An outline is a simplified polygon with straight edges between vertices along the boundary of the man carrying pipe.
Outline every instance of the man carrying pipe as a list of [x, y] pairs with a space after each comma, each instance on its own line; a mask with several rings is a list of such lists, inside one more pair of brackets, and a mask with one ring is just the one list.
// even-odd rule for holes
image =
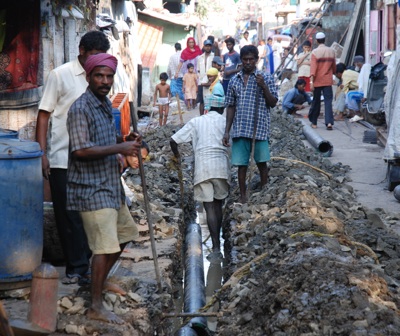
[[193, 149], [195, 157], [194, 184], [194, 197], [196, 201], [202, 202], [206, 211], [207, 223], [212, 241], [212, 253], [206, 258], [213, 259], [222, 257], [220, 250], [220, 234], [223, 214], [222, 209], [224, 199], [228, 196], [229, 188], [228, 180], [230, 170], [228, 152], [227, 148], [220, 142], [225, 130], [225, 117], [221, 116], [224, 110], [224, 96], [212, 95], [206, 97], [206, 105], [210, 106], [210, 111], [206, 114], [192, 119], [187, 124], [171, 137], [170, 143], [171, 149], [177, 159], [180, 160], [180, 154], [178, 148], [178, 144], [192, 142]]
[[243, 47], [240, 51], [240, 56], [243, 69], [231, 79], [227, 91], [225, 106], [227, 106], [226, 121], [226, 128], [222, 140], [224, 146], [229, 146], [231, 128], [233, 125], [232, 138], [232, 164], [238, 166], [238, 176], [240, 192], [240, 203], [247, 203], [246, 182], [246, 175], [249, 163], [250, 154], [254, 153], [254, 158], [260, 173], [261, 187], [267, 184], [268, 174], [267, 162], [270, 158], [268, 138], [270, 134], [270, 109], [276, 106], [278, 96], [277, 89], [272, 76], [257, 70], [256, 65], [258, 61], [258, 49], [254, 46], [249, 45]]

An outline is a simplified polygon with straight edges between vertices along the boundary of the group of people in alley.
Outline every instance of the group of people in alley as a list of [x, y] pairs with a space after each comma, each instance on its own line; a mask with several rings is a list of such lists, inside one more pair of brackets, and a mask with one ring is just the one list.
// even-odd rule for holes
[[[113, 85], [118, 61], [107, 52], [111, 46], [105, 34], [99, 31], [90, 31], [81, 38], [77, 58], [51, 71], [46, 81], [37, 119], [36, 138], [43, 150], [42, 167], [44, 179], [49, 179], [57, 227], [66, 261], [66, 275], [61, 281], [66, 284], [90, 284], [92, 301], [87, 314], [89, 318], [120, 324], [123, 320], [103, 307], [102, 292], [107, 289], [124, 295], [124, 290], [107, 280], [107, 276], [128, 242], [138, 238], [138, 230], [130, 214], [121, 180], [121, 173], [129, 166], [137, 168], [138, 157], [145, 157], [150, 150], [140, 134], [132, 132], [118, 136], [110, 100], [108, 95]], [[208, 36], [201, 49], [194, 38], [189, 38], [183, 51], [180, 43], [175, 44], [175, 53], [170, 57], [167, 71], [160, 74], [160, 81], [155, 88], [153, 105], [159, 108], [159, 126], [167, 124], [170, 102], [173, 97], [184, 100], [189, 110], [199, 106], [199, 115], [188, 122], [170, 138], [170, 146], [175, 159], [180, 162], [179, 144], [191, 142], [195, 159], [193, 189], [195, 201], [203, 202], [213, 247], [209, 258], [221, 258], [220, 234], [224, 201], [230, 193], [230, 165], [237, 166], [239, 190], [238, 203], [246, 203], [248, 199], [246, 176], [250, 162], [254, 160], [259, 172], [261, 189], [268, 183], [268, 171], [271, 110], [277, 105], [279, 97], [274, 64], [274, 50], [270, 40], [259, 49], [250, 42], [246, 31], [238, 49], [233, 37], [225, 38], [226, 52], [220, 53], [212, 36]], [[340, 73], [341, 65], [336, 66], [334, 50], [325, 45], [325, 34], [320, 32], [315, 35], [318, 47], [312, 51], [310, 43], [304, 43], [296, 61], [299, 76], [295, 86], [283, 96], [282, 109], [291, 115], [304, 108], [305, 101], [311, 105], [308, 116], [312, 126], [316, 129], [323, 93], [325, 108], [325, 124], [328, 130], [333, 128], [333, 74], [345, 81], [347, 70]], [[362, 100], [364, 96], [362, 92], [357, 95], [342, 98], [350, 102]], [[308, 92], [314, 92], [312, 101]], [[357, 63], [359, 70], [364, 67]]]

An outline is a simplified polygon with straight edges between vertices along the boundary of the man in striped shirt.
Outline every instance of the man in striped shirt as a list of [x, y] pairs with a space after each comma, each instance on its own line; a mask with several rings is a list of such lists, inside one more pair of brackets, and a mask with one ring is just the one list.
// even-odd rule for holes
[[180, 154], [178, 148], [178, 144], [192, 142], [193, 149], [195, 157], [194, 184], [194, 196], [196, 201], [202, 202], [206, 211], [207, 223], [212, 241], [213, 251], [207, 259], [214, 259], [222, 256], [220, 250], [220, 241], [219, 237], [222, 223], [222, 207], [224, 199], [228, 196], [229, 186], [228, 182], [230, 169], [227, 147], [223, 146], [221, 139], [225, 130], [225, 119], [222, 115], [224, 108], [225, 96], [210, 95], [205, 98], [207, 106], [211, 106], [208, 113], [190, 120], [187, 124], [171, 137], [170, 145], [175, 157], [179, 158]]
[[324, 97], [325, 113], [325, 124], [328, 130], [332, 130], [334, 122], [332, 105], [333, 95], [332, 84], [333, 86], [333, 76], [336, 72], [336, 63], [335, 52], [332, 48], [325, 46], [325, 34], [322, 32], [317, 32], [316, 37], [318, 47], [312, 51], [311, 57], [310, 76], [310, 88], [313, 92], [313, 102], [309, 112], [309, 120], [311, 123], [312, 128], [317, 128], [317, 121], [320, 114], [321, 104], [321, 93]]

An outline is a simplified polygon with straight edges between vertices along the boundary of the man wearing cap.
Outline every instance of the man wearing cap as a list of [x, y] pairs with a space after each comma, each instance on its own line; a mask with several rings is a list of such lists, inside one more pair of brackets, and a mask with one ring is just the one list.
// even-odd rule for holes
[[175, 53], [170, 57], [169, 62], [167, 69], [167, 75], [170, 80], [171, 96], [176, 97], [177, 92], [178, 94], [180, 99], [184, 101], [184, 96], [182, 88], [183, 84], [183, 75], [180, 71], [175, 79], [175, 75], [177, 71], [180, 62], [181, 56], [181, 44], [179, 43], [175, 43]]
[[311, 55], [310, 76], [310, 88], [313, 92], [313, 101], [309, 113], [309, 120], [313, 128], [317, 128], [317, 121], [320, 114], [321, 106], [321, 93], [324, 97], [325, 111], [325, 125], [328, 130], [332, 130], [334, 122], [332, 106], [333, 94], [332, 86], [333, 84], [333, 76], [336, 71], [336, 63], [335, 52], [332, 48], [325, 46], [325, 34], [322, 32], [317, 32], [316, 37], [318, 47], [313, 50]]
[[171, 137], [170, 144], [172, 150], [176, 158], [180, 158], [180, 154], [178, 148], [178, 144], [192, 142], [195, 163], [194, 178], [194, 197], [196, 201], [202, 202], [206, 211], [207, 222], [211, 237], [213, 252], [206, 258], [211, 259], [220, 258], [222, 255], [220, 251], [220, 241], [219, 237], [222, 223], [222, 208], [224, 199], [228, 196], [229, 186], [228, 182], [230, 169], [229, 162], [228, 149], [220, 142], [225, 130], [225, 119], [222, 115], [224, 108], [225, 96], [210, 95], [206, 99], [206, 104], [210, 106], [210, 110], [207, 114], [191, 119], [187, 124]]
[[49, 179], [57, 228], [66, 264], [65, 277], [61, 280], [63, 284], [86, 284], [90, 279], [90, 262], [91, 252], [87, 243], [87, 239], [78, 212], [66, 211], [66, 197], [68, 154], [68, 134], [66, 125], [68, 110], [75, 100], [84, 93], [87, 87], [86, 74], [83, 66], [90, 55], [101, 52], [105, 53], [110, 48], [110, 44], [105, 34], [99, 31], [90, 31], [81, 38], [79, 45], [79, 54], [77, 58], [58, 67], [49, 73], [39, 107], [36, 128], [36, 138], [44, 153], [42, 157], [42, 168], [44, 179]]
[[199, 104], [199, 111], [200, 115], [204, 115], [204, 109], [203, 88], [203, 84], [207, 83], [208, 81], [206, 74], [208, 69], [212, 67], [212, 61], [215, 53], [211, 52], [212, 46], [212, 42], [209, 40], [205, 40], [203, 50], [204, 48], [204, 53], [198, 56], [197, 57], [197, 68], [199, 79], [198, 86], [198, 90], [197, 101]]
[[125, 156], [138, 155], [141, 145], [141, 137], [134, 133], [117, 138], [111, 103], [107, 96], [113, 84], [114, 76], [117, 66], [117, 60], [114, 56], [104, 53], [88, 56], [85, 63], [86, 79], [89, 85], [85, 92], [74, 102], [69, 110], [67, 121], [67, 126], [69, 137], [69, 151], [67, 195], [67, 209], [78, 211], [81, 217], [90, 248], [93, 254], [92, 261], [91, 305], [86, 314], [90, 318], [120, 324], [124, 321], [105, 309], [102, 302], [102, 295], [108, 273], [120, 255], [125, 245], [138, 237], [138, 230], [130, 214], [125, 201], [125, 195], [120, 178], [120, 164], [117, 154], [121, 154]]

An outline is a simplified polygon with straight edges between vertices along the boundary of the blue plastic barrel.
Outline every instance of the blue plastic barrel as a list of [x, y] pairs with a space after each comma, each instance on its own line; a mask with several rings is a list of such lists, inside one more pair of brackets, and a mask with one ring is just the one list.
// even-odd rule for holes
[[115, 125], [118, 137], [119, 136], [121, 136], [121, 112], [117, 108], [113, 108], [112, 111], [114, 117]]
[[0, 128], [0, 138], [13, 138], [17, 139], [18, 137], [18, 131], [11, 130]]
[[[41, 160], [42, 152], [38, 142], [24, 141], [16, 139], [0, 138], [0, 266], [0, 288], [5, 289], [8, 284], [30, 279], [35, 268], [41, 264], [43, 244], [43, 184], [41, 168]], [[11, 284], [9, 288], [15, 288]]]

